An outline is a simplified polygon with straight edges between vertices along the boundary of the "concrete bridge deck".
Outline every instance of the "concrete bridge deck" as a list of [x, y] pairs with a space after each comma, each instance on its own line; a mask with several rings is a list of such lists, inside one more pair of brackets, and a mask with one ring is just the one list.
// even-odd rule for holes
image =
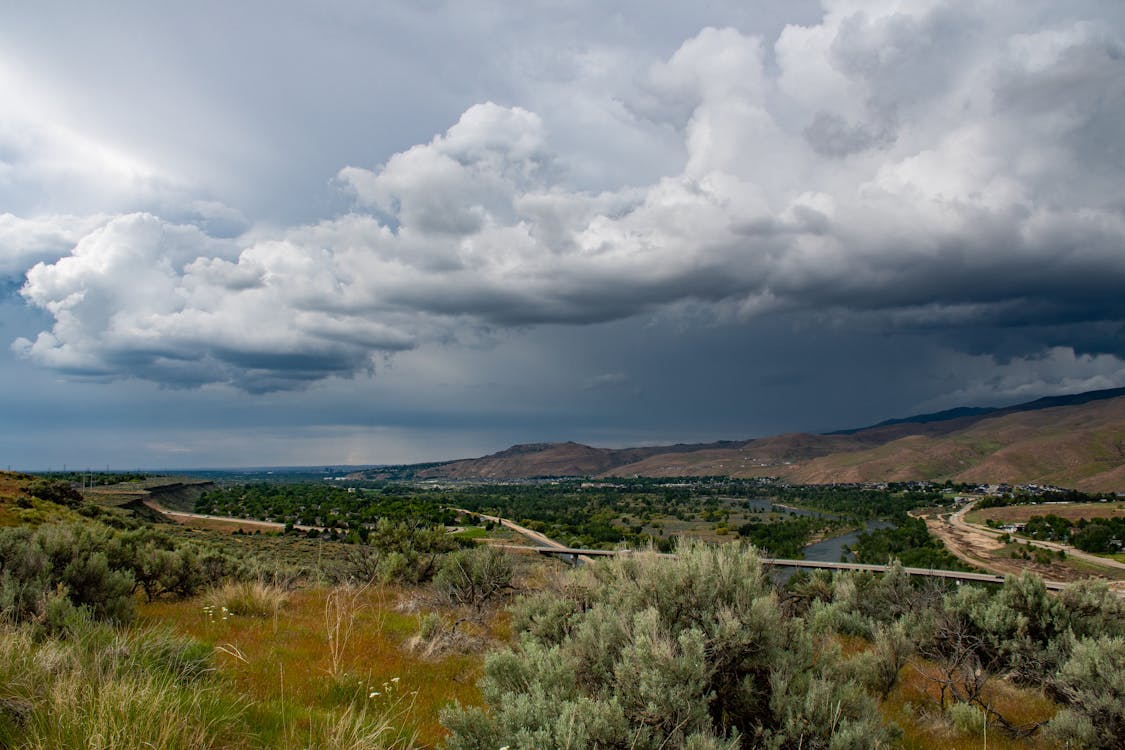
[[[883, 573], [887, 571], [889, 566], [884, 565], [842, 562], [827, 562], [773, 558], [760, 558], [764, 565], [776, 567], [860, 571]], [[539, 554], [563, 556], [574, 559], [639, 554], [644, 553], [632, 550], [612, 550], [569, 548], [558, 546], [549, 547], [509, 545], [496, 545], [508, 549], [534, 552]], [[995, 584], [1002, 584], [1006, 578], [1000, 575], [924, 568], [904, 567], [903, 569], [908, 575], [939, 578], [968, 582]], [[1051, 581], [1044, 581], [1046, 588], [1050, 590], [1060, 590], [1066, 587], [1066, 583]], [[672, 558], [674, 554], [656, 553], [662, 556]]]

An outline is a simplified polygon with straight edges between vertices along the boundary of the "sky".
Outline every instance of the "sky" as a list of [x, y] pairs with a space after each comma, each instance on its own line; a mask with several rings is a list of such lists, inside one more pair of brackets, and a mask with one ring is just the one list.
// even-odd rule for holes
[[478, 456], [522, 442], [574, 440], [600, 446], [694, 442], [846, 428], [955, 406], [998, 405], [1125, 384], [1125, 5], [1118, 0], [714, 0], [696, 3], [622, 0], [299, 2], [79, 3], [0, 3], [0, 466], [19, 468], [162, 468], [399, 463]]

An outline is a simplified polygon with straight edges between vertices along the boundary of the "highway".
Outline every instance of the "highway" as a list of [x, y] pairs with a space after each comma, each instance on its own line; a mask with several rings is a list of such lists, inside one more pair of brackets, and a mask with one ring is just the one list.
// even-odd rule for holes
[[[180, 522], [191, 519], [206, 520], [252, 526], [271, 531], [284, 531], [286, 524], [275, 522], [225, 516], [219, 516], [176, 511], [164, 508], [154, 501], [144, 499], [143, 504], [174, 521]], [[311, 530], [324, 531], [324, 527], [320, 527], [301, 525], [294, 525], [294, 529], [307, 532]]]
[[[762, 557], [762, 565], [789, 568], [800, 568], [857, 571], [884, 573], [890, 568], [886, 565], [840, 562], [831, 562]], [[616, 556], [639, 554], [648, 554], [648, 551], [626, 550], [607, 550], [572, 548], [567, 548], [560, 545], [548, 547], [539, 547], [512, 545], [495, 545], [502, 548], [514, 551], [533, 552], [545, 555], [554, 555], [584, 558]], [[907, 575], [938, 578], [968, 582], [1003, 584], [1005, 576], [986, 573], [979, 573], [925, 568], [903, 567]], [[1044, 581], [1046, 588], [1050, 590], [1060, 590], [1068, 586], [1066, 582]], [[655, 553], [660, 557], [675, 558], [675, 554]]]
[[[537, 546], [498, 544], [493, 546], [509, 550], [567, 557], [588, 563], [596, 557], [639, 554], [644, 552], [632, 550], [609, 550], [570, 548], [541, 533], [504, 518], [457, 508], [451, 509], [497, 523], [535, 542]], [[841, 562], [829, 562], [775, 558], [761, 558], [762, 563], [768, 566], [795, 568], [884, 572], [889, 568], [885, 565]], [[1003, 584], [1004, 575], [920, 568], [904, 567], [904, 571], [909, 575], [978, 583]], [[285, 528], [281, 523], [172, 511], [164, 508], [151, 501], [144, 501], [149, 507], [173, 519], [203, 519], [238, 523], [279, 530]], [[964, 515], [972, 509], [971, 503], [949, 517], [951, 525], [970, 531], [998, 537], [1002, 533], [964, 521]], [[1098, 564], [1112, 567], [1125, 568], [1125, 564], [1080, 552], [1064, 545], [1032, 541], [1033, 545], [1051, 549], [1064, 548], [1067, 553], [1081, 559], [1089, 558]], [[1048, 590], [1062, 590], [1068, 583], [1044, 580], [1045, 585]], [[297, 530], [306, 531], [317, 527], [295, 526]], [[663, 557], [675, 558], [672, 554], [656, 553]], [[1125, 592], [1117, 592], [1124, 597]]]

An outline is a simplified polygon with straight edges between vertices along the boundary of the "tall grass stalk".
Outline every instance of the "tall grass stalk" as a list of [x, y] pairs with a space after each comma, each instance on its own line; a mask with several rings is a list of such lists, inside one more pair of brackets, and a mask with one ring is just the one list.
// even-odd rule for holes
[[259, 581], [229, 582], [205, 592], [201, 600], [209, 616], [216, 618], [227, 616], [241, 616], [274, 617], [275, 621], [278, 613], [288, 599], [288, 593], [280, 586]]
[[363, 709], [349, 708], [339, 714], [318, 722], [314, 721], [310, 727], [308, 746], [329, 750], [409, 750], [417, 744], [417, 732], [405, 736], [394, 722], [401, 717], [402, 712], [384, 713], [370, 713]]
[[362, 600], [369, 587], [369, 583], [359, 586], [348, 583], [333, 588], [326, 597], [324, 611], [324, 619], [329, 655], [328, 673], [334, 678], [341, 674], [343, 661], [348, 643], [351, 637], [356, 617], [366, 605]]
[[164, 631], [120, 631], [104, 625], [89, 624], [69, 639], [37, 642], [28, 628], [0, 628], [0, 678], [10, 710], [0, 715], [0, 745], [34, 749], [68, 747], [103, 748], [140, 747], [174, 750], [228, 745], [235, 736], [242, 712], [241, 702], [222, 695], [215, 685], [204, 679], [209, 663], [209, 650], [197, 643]]

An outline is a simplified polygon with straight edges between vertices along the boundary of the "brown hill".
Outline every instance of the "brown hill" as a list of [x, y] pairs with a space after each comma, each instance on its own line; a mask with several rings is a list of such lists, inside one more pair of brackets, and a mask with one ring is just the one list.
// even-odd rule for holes
[[561, 476], [584, 476], [604, 472], [620, 462], [615, 462], [610, 458], [611, 450], [594, 448], [572, 442], [562, 443], [539, 443], [514, 446], [504, 451], [480, 458], [456, 461], [419, 472], [418, 478], [495, 479]]
[[905, 424], [869, 429], [850, 435], [812, 436], [784, 436], [746, 443], [741, 449], [690, 454], [673, 458], [658, 456], [611, 470], [616, 475], [675, 476], [689, 474], [745, 477], [771, 475], [803, 483], [938, 480], [1051, 484], [1094, 491], [1125, 491], [1125, 396], [1091, 403], [952, 420], [953, 424], [922, 424], [912, 428]]
[[803, 483], [927, 480], [1053, 484], [1089, 490], [1125, 491], [1125, 389], [1043, 399], [1003, 409], [959, 409], [940, 414], [890, 421], [866, 428], [821, 435], [794, 433], [747, 441], [618, 449], [600, 449], [572, 442], [519, 445], [493, 455], [420, 468], [415, 477], [487, 480], [572, 476], [776, 476]]
[[684, 445], [615, 449], [595, 448], [573, 442], [559, 443], [538, 443], [517, 445], [503, 451], [480, 458], [460, 460], [436, 466], [417, 472], [417, 478], [498, 479], [589, 476], [601, 474], [615, 467], [640, 461], [654, 454], [675, 453], [679, 451], [734, 446], [740, 443], [725, 442], [702, 445]]

